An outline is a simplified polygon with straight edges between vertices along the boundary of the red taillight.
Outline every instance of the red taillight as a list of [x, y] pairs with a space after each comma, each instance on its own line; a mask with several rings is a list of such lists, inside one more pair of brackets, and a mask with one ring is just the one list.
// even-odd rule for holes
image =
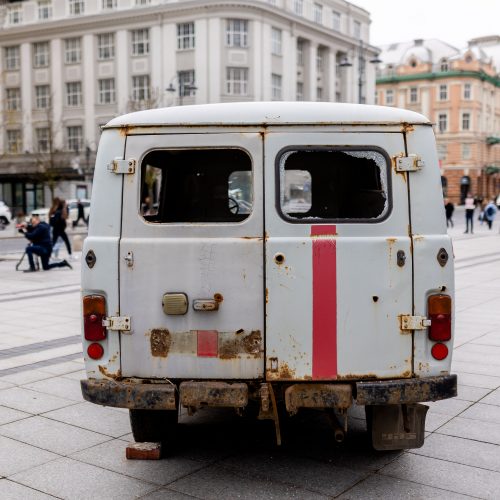
[[451, 314], [452, 310], [451, 297], [447, 295], [439, 294], [429, 296], [428, 301], [428, 315], [431, 322], [429, 329], [429, 339], [436, 341], [446, 341], [451, 339]]
[[97, 343], [93, 343], [88, 346], [87, 351], [88, 356], [93, 359], [99, 359], [103, 356], [104, 352], [104, 351], [103, 347], [99, 344]]
[[90, 341], [98, 341], [106, 339], [106, 328], [102, 326], [102, 322], [105, 317], [106, 304], [104, 296], [98, 295], [83, 296], [84, 338]]
[[431, 353], [434, 358], [438, 360], [442, 360], [446, 358], [448, 355], [448, 349], [446, 345], [442, 343], [435, 343], [431, 349]]

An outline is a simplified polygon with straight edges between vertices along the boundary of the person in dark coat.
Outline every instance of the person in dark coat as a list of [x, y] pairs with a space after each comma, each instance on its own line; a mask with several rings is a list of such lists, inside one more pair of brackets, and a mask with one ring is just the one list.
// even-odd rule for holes
[[454, 210], [454, 204], [447, 198], [445, 198], [445, 209], [446, 217], [447, 227], [454, 227], [454, 223], [453, 222], [452, 217]]
[[52, 244], [49, 225], [47, 223], [40, 221], [40, 217], [35, 215], [31, 217], [30, 224], [23, 224], [19, 230], [32, 243], [26, 247], [30, 268], [23, 272], [32, 272], [36, 271], [33, 255], [38, 255], [41, 260], [43, 270], [49, 270], [58, 267], [67, 267], [72, 268], [72, 266], [65, 260], [55, 263], [49, 263], [49, 261], [52, 249]]
[[85, 218], [84, 207], [80, 199], [78, 199], [77, 202], [77, 219], [72, 223], [72, 227], [76, 227], [77, 225], [81, 218], [87, 226], [89, 221]]
[[64, 242], [71, 261], [72, 255], [72, 251], [69, 239], [66, 233], [66, 220], [68, 217], [68, 211], [66, 201], [55, 197], [52, 206], [49, 212], [49, 221], [52, 228], [52, 246], [55, 245], [59, 236]]

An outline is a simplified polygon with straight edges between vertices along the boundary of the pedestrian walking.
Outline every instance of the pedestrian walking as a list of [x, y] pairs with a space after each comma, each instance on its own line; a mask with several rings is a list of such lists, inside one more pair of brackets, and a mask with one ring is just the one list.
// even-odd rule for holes
[[74, 222], [73, 220], [72, 226], [73, 228], [77, 226], [81, 218], [85, 224], [88, 225], [88, 220], [85, 218], [84, 207], [80, 199], [78, 199], [77, 202], [77, 218]]
[[55, 245], [59, 236], [64, 242], [70, 259], [72, 259], [72, 251], [69, 239], [66, 233], [66, 222], [68, 215], [67, 205], [64, 199], [57, 198], [54, 198], [52, 206], [49, 211], [49, 217], [50, 225], [52, 228], [52, 246]]
[[486, 206], [484, 210], [484, 219], [487, 223], [490, 230], [492, 229], [492, 225], [497, 213], [497, 208], [494, 202], [494, 200], [490, 200], [488, 204]]
[[43, 270], [49, 270], [58, 267], [73, 267], [65, 260], [58, 262], [49, 264], [49, 261], [52, 249], [52, 243], [50, 233], [50, 227], [47, 223], [40, 221], [39, 215], [33, 215], [30, 220], [30, 224], [24, 222], [19, 229], [19, 232], [23, 233], [26, 238], [31, 242], [26, 248], [26, 252], [29, 262], [29, 269], [23, 272], [35, 272], [36, 270], [33, 255], [38, 255], [41, 260]]
[[466, 225], [466, 229], [463, 234], [469, 233], [469, 225], [470, 227], [470, 233], [473, 234], [473, 221], [475, 206], [475, 200], [469, 191], [465, 200], [465, 211]]
[[454, 210], [454, 204], [447, 198], [446, 197], [444, 201], [445, 203], [445, 209], [446, 217], [447, 227], [454, 227], [454, 225], [452, 217]]

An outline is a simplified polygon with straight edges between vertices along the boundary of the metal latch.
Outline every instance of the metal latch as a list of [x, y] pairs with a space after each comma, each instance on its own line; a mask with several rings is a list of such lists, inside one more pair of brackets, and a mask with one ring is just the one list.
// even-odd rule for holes
[[107, 167], [110, 172], [117, 174], [134, 174], [136, 165], [136, 160], [131, 158], [131, 159], [124, 160], [119, 158], [115, 158]]
[[400, 172], [411, 171], [417, 171], [424, 167], [426, 163], [417, 154], [411, 154], [407, 156], [399, 156], [395, 157], [396, 165], [396, 171]]
[[106, 327], [108, 330], [115, 331], [120, 331], [125, 332], [130, 331], [131, 323], [130, 317], [124, 316], [117, 317], [109, 317], [103, 318], [102, 322], [102, 326]]
[[421, 330], [425, 329], [431, 325], [431, 320], [423, 316], [400, 315], [400, 328], [402, 331]]

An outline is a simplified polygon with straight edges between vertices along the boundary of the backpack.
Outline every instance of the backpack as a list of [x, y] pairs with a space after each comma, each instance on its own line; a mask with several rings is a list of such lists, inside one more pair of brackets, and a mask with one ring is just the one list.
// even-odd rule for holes
[[492, 206], [488, 206], [486, 210], [486, 214], [488, 217], [492, 217], [494, 214], [494, 208]]

